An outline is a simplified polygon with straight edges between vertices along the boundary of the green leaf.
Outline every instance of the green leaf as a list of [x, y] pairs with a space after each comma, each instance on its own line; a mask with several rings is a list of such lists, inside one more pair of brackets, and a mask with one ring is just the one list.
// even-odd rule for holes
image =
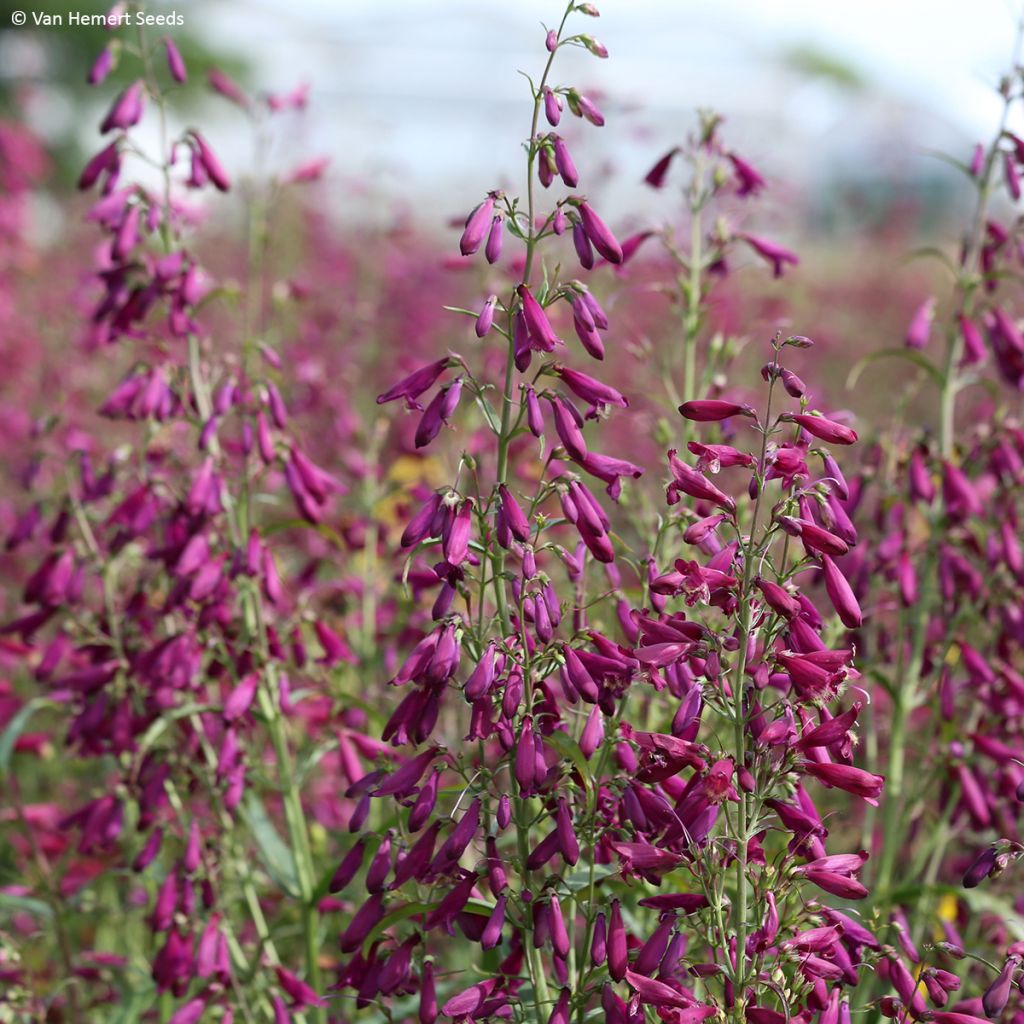
[[301, 896], [293, 853], [281, 837], [267, 814], [263, 803], [255, 793], [250, 791], [246, 796], [242, 809], [242, 815], [252, 833], [258, 848], [265, 868], [277, 884], [288, 894], [297, 899]]
[[477, 395], [475, 401], [484, 416], [489, 428], [496, 434], [500, 433], [500, 426], [493, 410], [489, 402], [481, 395]]
[[428, 913], [436, 907], [437, 903], [430, 904], [417, 902], [412, 902], [401, 906], [384, 916], [371, 930], [364, 942], [362, 948], [362, 954], [365, 958], [373, 944], [388, 928], [397, 923], [408, 918]]
[[153, 722], [140, 741], [139, 754], [145, 754], [166, 730], [171, 722], [215, 709], [210, 705], [190, 702], [163, 714]]
[[[562, 879], [562, 883], [573, 893], [589, 887], [590, 881], [590, 871], [589, 867], [577, 870]], [[595, 864], [593, 868], [593, 875], [595, 884], [606, 878], [619, 874], [620, 866], [616, 864]]]
[[[338, 741], [335, 737], [319, 744], [300, 760], [296, 767], [296, 775], [300, 781], [300, 785], [305, 783], [310, 774], [314, 770], [325, 755], [338, 747]], [[292, 703], [297, 703], [296, 693], [291, 693]]]
[[901, 359], [912, 363], [927, 373], [938, 387], [942, 388], [944, 384], [944, 378], [942, 372], [935, 366], [920, 352], [913, 349], [897, 348], [886, 348], [873, 353], [859, 361], [851, 370], [846, 383], [847, 390], [855, 387], [863, 371], [871, 364], [880, 360], [891, 358]]
[[556, 730], [544, 739], [562, 757], [571, 761], [578, 771], [589, 795], [592, 789], [592, 780], [590, 766], [577, 742], [565, 733]]
[[17, 740], [23, 734], [30, 719], [35, 712], [46, 706], [55, 706], [53, 701], [45, 697], [36, 697], [24, 704], [13, 717], [0, 735], [0, 775], [7, 774]]
[[137, 1024], [143, 1017], [153, 1004], [156, 996], [155, 988], [150, 987], [146, 989], [132, 989], [122, 995], [117, 1014], [110, 1019], [109, 1024]]
[[908, 260], [925, 259], [934, 259], [941, 263], [951, 274], [956, 275], [957, 270], [947, 253], [935, 246], [924, 246], [912, 250], [908, 255]]
[[968, 904], [972, 911], [992, 913], [998, 915], [1012, 931], [1015, 942], [1024, 939], [1024, 916], [1017, 912], [1011, 904], [999, 896], [995, 895], [981, 887], [974, 889], [964, 889], [960, 887], [948, 887], [948, 890]]
[[472, 898], [465, 905], [463, 909], [467, 912], [490, 918], [496, 904], [486, 902], [485, 900]]
[[0, 892], [0, 911], [7, 913], [26, 912], [36, 917], [49, 921], [53, 919], [53, 910], [45, 901], [32, 897], [8, 893]]
[[954, 158], [950, 155], [937, 150], [925, 149], [924, 153], [929, 156], [953, 167], [962, 172], [973, 183], [977, 184], [977, 179], [969, 164]]

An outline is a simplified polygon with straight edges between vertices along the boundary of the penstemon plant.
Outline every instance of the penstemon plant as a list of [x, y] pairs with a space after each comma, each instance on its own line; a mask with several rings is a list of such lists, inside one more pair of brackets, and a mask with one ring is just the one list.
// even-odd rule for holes
[[[993, 210], [1000, 180], [1011, 204], [1020, 198], [1021, 141], [1007, 129], [1022, 98], [1019, 27], [1012, 68], [1000, 83], [1001, 117], [992, 141], [977, 146], [963, 170], [975, 190], [974, 211], [955, 257], [940, 255], [953, 280], [948, 298], [927, 297], [920, 305], [907, 330], [904, 349], [879, 354], [910, 359], [937, 389], [935, 428], [923, 435], [901, 430], [883, 441], [887, 467], [867, 467], [857, 482], [858, 499], [872, 515], [874, 536], [851, 572], [871, 611], [864, 636], [880, 692], [872, 717], [870, 743], [887, 764], [888, 796], [879, 818], [878, 855], [873, 875], [875, 914], [880, 924], [894, 930], [911, 972], [926, 981], [928, 1001], [941, 1009], [963, 980], [962, 1021], [1021, 1014], [1012, 989], [1024, 940], [1013, 892], [991, 882], [1023, 853], [1015, 806], [1024, 796], [1024, 747], [1016, 724], [1020, 687], [1020, 543], [1021, 433], [1014, 406], [1001, 404], [983, 369], [991, 355], [1003, 384], [1019, 392], [1023, 349], [1018, 322], [1009, 310], [1019, 278], [1014, 227]], [[968, 389], [986, 384], [992, 396], [971, 409], [986, 413], [972, 425], [957, 417]], [[897, 1018], [917, 1017], [926, 1012], [923, 995], [907, 990], [887, 1009]], [[907, 849], [915, 851], [909, 872], [901, 862]], [[940, 336], [938, 356], [931, 354], [933, 333]]]
[[[835, 708], [853, 672], [851, 650], [822, 641], [826, 620], [795, 584], [796, 575], [818, 569], [844, 626], [860, 625], [858, 602], [834, 560], [857, 539], [839, 501], [846, 484], [825, 444], [852, 444], [853, 429], [810, 410], [805, 390], [781, 356], [813, 344], [804, 337], [776, 338], [763, 375], [769, 390], [764, 413], [722, 398], [692, 399], [679, 408], [686, 422], [752, 421], [756, 454], [725, 444], [692, 442], [696, 469], [669, 452], [668, 502], [692, 502], [670, 525], [702, 558], [678, 558], [667, 572], [632, 569], [632, 588], [622, 579], [610, 519], [573, 466], [606, 481], [613, 500], [638, 468], [592, 452], [582, 429], [603, 407], [629, 404], [617, 390], [563, 364], [553, 317], [567, 305], [586, 353], [601, 359], [607, 320], [583, 283], [559, 281], [540, 248], [571, 228], [577, 259], [589, 270], [597, 253], [615, 265], [623, 250], [583, 197], [571, 195], [538, 213], [534, 181], [577, 187], [579, 177], [562, 140], [538, 129], [541, 111], [556, 128], [562, 100], [593, 122], [604, 123], [578, 92], [548, 83], [558, 49], [578, 43], [603, 56], [593, 39], [565, 34], [567, 17], [593, 8], [570, 5], [559, 28], [546, 36], [549, 59], [533, 93], [526, 201], [491, 192], [467, 219], [460, 250], [497, 262], [505, 229], [526, 247], [520, 276], [502, 299], [496, 291], [476, 316], [476, 335], [504, 340], [505, 378], [492, 386], [455, 353], [420, 368], [379, 396], [380, 403], [404, 399], [414, 410], [448, 370], [460, 373], [437, 388], [418, 421], [417, 444], [429, 443], [452, 417], [464, 389], [474, 397], [484, 418], [483, 436], [460, 459], [454, 484], [430, 495], [404, 531], [403, 545], [432, 556], [440, 591], [428, 630], [391, 682], [410, 689], [384, 727], [383, 739], [410, 749], [397, 771], [373, 770], [351, 788], [375, 829], [359, 837], [332, 885], [359, 888], [361, 902], [341, 940], [352, 957], [342, 975], [364, 1004], [405, 1007], [398, 997], [409, 984], [417, 991], [420, 1020], [512, 1018], [526, 1020], [642, 1019], [650, 1012], [672, 1021], [809, 1019], [817, 1011], [845, 1014], [841, 983], [854, 984], [866, 943], [854, 920], [806, 896], [807, 890], [860, 899], [864, 852], [827, 854], [826, 830], [805, 781], [877, 800], [883, 779], [852, 764], [851, 730], [864, 701]], [[748, 471], [747, 511], [708, 477], [730, 466]], [[534, 492], [523, 498], [513, 491], [514, 454]], [[789, 413], [773, 409], [779, 387], [797, 404]], [[594, 562], [604, 566], [605, 582], [591, 595]], [[560, 562], [569, 572], [564, 599], [556, 582]], [[396, 817], [393, 798], [411, 810]], [[542, 441], [540, 462], [528, 438]]]
[[[216, 294], [195, 252], [187, 190], [230, 191], [232, 182], [207, 139], [193, 128], [171, 137], [168, 105], [189, 74], [171, 39], [154, 40], [142, 29], [107, 46], [89, 76], [100, 87], [115, 59], [136, 64], [139, 76], [116, 97], [100, 127], [109, 140], [80, 174], [79, 188], [101, 191], [86, 217], [103, 232], [87, 343], [99, 358], [131, 349], [127, 372], [98, 409], [108, 425], [75, 448], [78, 473], [54, 504], [43, 557], [23, 588], [27, 610], [6, 628], [22, 641], [26, 664], [45, 693], [22, 707], [16, 726], [39, 714], [62, 720], [65, 754], [92, 793], [76, 807], [30, 802], [17, 778], [8, 774], [20, 842], [52, 929], [53, 961], [27, 956], [24, 1004], [32, 1019], [103, 1019], [111, 1002], [128, 1014], [184, 1024], [217, 1014], [219, 1020], [327, 1020], [320, 973], [321, 924], [313, 818], [300, 790], [316, 755], [306, 723], [331, 707], [333, 686], [354, 655], [318, 607], [307, 579], [282, 577], [278, 560], [292, 564], [296, 552], [272, 528], [291, 514], [264, 490], [289, 491], [301, 520], [319, 525], [343, 484], [307, 457], [280, 390], [282, 362], [265, 342], [259, 265], [254, 263], [233, 348], [209, 332], [200, 318]], [[37, 504], [16, 525], [8, 544], [20, 545], [36, 532], [42, 514]], [[158, 121], [158, 149], [146, 151], [135, 130], [149, 113]], [[162, 184], [155, 190], [129, 178], [128, 171], [148, 164]], [[220, 75], [214, 83], [243, 107], [252, 102]], [[265, 104], [273, 112], [295, 107], [296, 98], [271, 96]], [[257, 238], [266, 204], [251, 202]], [[108, 433], [116, 440], [99, 466]], [[289, 180], [311, 180], [308, 167]]]
[[[839, 1024], [887, 1019], [955, 1024], [1024, 1020], [1024, 906], [1014, 891], [1024, 768], [1021, 738], [1024, 430], [1011, 398], [1024, 380], [1024, 343], [1013, 309], [1019, 287], [1020, 225], [995, 202], [1000, 174], [1008, 200], [1018, 200], [1024, 145], [1009, 129], [1023, 92], [1019, 61], [999, 88], [1005, 111], [995, 137], [965, 168], [978, 196], [947, 295], [922, 302], [900, 354], [938, 387], [928, 431], [900, 425], [861, 445], [850, 412], [822, 387], [822, 349], [787, 328], [758, 343], [731, 271], [750, 251], [780, 279], [800, 260], [747, 223], [765, 178], [724, 139], [720, 116], [702, 111], [693, 135], [656, 161], [645, 182], [659, 190], [686, 168], [681, 207], [659, 231], [612, 232], [569, 146], [606, 121], [592, 94], [559, 78], [566, 47], [609, 57], [587, 28], [599, 11], [574, 0], [538, 41], [520, 186], [484, 191], [443, 262], [399, 216], [381, 232], [333, 224], [294, 194], [325, 171], [319, 159], [274, 174], [270, 155], [280, 116], [307, 106], [307, 88], [258, 98], [216, 70], [207, 83], [257, 140], [247, 172], [230, 176], [203, 132], [175, 127], [175, 96], [195, 84], [173, 42], [121, 22], [87, 76], [101, 90], [118, 63], [131, 74], [102, 120], [103, 145], [81, 174], [92, 253], [81, 368], [53, 371], [69, 393], [12, 422], [10, 482], [28, 493], [0, 506], [6, 538], [0, 689], [0, 1020], [182, 1024], [404, 1022]], [[0, 263], [0, 315], [33, 254], [21, 235], [23, 184], [42, 164], [25, 139], [0, 129], [10, 171], [12, 260]], [[244, 211], [244, 238], [223, 243], [193, 199]], [[453, 263], [478, 297], [439, 307]], [[630, 318], [651, 327], [651, 341], [631, 339]], [[742, 350], [768, 356], [747, 374]]]

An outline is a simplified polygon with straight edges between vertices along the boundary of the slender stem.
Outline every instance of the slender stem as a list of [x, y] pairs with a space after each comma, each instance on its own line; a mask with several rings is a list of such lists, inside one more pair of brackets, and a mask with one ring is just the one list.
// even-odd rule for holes
[[[686, 302], [683, 326], [683, 370], [681, 392], [681, 402], [685, 403], [697, 397], [696, 346], [701, 323], [703, 240], [701, 212], [703, 205], [704, 160], [702, 151], [698, 154], [689, 193], [690, 221], [690, 242], [687, 268], [688, 273], [685, 279], [680, 275], [679, 283]], [[688, 420], [683, 419], [682, 449], [686, 450], [691, 427]]]
[[[751, 616], [750, 587], [758, 549], [757, 534], [759, 515], [765, 483], [765, 472], [775, 374], [771, 374], [764, 421], [762, 425], [762, 442], [758, 470], [758, 486], [747, 544], [744, 550], [744, 564], [740, 598], [739, 647], [735, 672], [732, 683], [733, 693], [734, 755], [737, 771], [744, 767], [746, 752], [745, 674], [749, 644], [756, 631]], [[737, 940], [735, 960], [736, 1006], [737, 1020], [745, 1020], [743, 1009], [745, 977], [745, 948], [747, 936], [748, 886], [747, 872], [749, 833], [748, 796], [741, 788], [739, 794], [736, 835], [736, 865], [737, 895], [735, 917], [735, 928]], [[778, 348], [773, 360], [778, 366]]]
[[[957, 309], [965, 314], [969, 313], [974, 294], [980, 282], [980, 259], [987, 218], [987, 212], [993, 186], [994, 173], [1013, 100], [1017, 98], [1010, 83], [1013, 77], [1008, 77], [1003, 92], [1003, 107], [997, 132], [987, 154], [979, 176], [977, 200], [972, 225], [959, 267], [956, 295]], [[955, 433], [955, 402], [961, 385], [957, 371], [963, 345], [957, 323], [953, 319], [948, 328], [940, 406], [940, 450], [943, 458], [948, 459], [952, 453]], [[1020, 62], [1024, 35], [1024, 17], [1017, 22], [1011, 69], [1014, 74]]]
[[[531, 278], [538, 239], [535, 223], [535, 164], [539, 150], [536, 139], [545, 88], [558, 46], [550, 52], [538, 85], [534, 92], [529, 139], [527, 145], [527, 197], [526, 252], [521, 284], [528, 286]], [[497, 445], [496, 486], [504, 485], [508, 478], [509, 446], [516, 427], [515, 405], [513, 399], [516, 372], [515, 357], [515, 297], [508, 304], [508, 344], [502, 396], [502, 407]], [[522, 924], [522, 942], [533, 987], [535, 1008], [538, 1023], [544, 1019], [541, 1008], [550, 1001], [547, 981], [538, 951], [533, 947], [532, 924], [524, 913]], [[502, 630], [507, 637], [511, 628], [504, 571], [505, 554], [500, 545], [492, 544], [490, 555], [496, 602]], [[529, 872], [526, 867], [530, 843], [530, 821], [528, 801], [516, 797], [514, 817], [519, 857], [525, 886], [529, 886]], [[532, 690], [528, 659], [523, 668], [528, 714], [532, 706]], [[566, 8], [557, 32], [560, 41], [566, 21], [574, 6], [571, 2]], [[523, 650], [528, 652], [528, 645], [524, 639]], [[519, 621], [525, 620], [520, 607]]]
[[[557, 50], [557, 46], [550, 53], [535, 92], [527, 152], [527, 220], [525, 261], [521, 283], [529, 286], [538, 238], [535, 228], [535, 200], [534, 169], [538, 150], [536, 139], [543, 99], [543, 93]], [[514, 406], [513, 397], [516, 370], [515, 361], [515, 303], [511, 300], [508, 305], [508, 347], [502, 396], [502, 408], [498, 440], [496, 478], [498, 486], [507, 483], [509, 445], [514, 432], [513, 419]], [[508, 633], [510, 621], [508, 615], [504, 575], [504, 551], [495, 544], [491, 557], [493, 569], [496, 603], [503, 628]], [[571, 3], [563, 15], [557, 34], [560, 39], [566, 21], [573, 8]]]
[[[933, 507], [932, 539], [921, 577], [922, 592], [913, 614], [909, 638], [910, 654], [906, 670], [896, 678], [890, 728], [882, 843], [875, 886], [883, 897], [890, 889], [898, 853], [903, 846], [907, 824], [903, 810], [907, 802], [903, 793], [907, 752], [906, 723], [917, 702], [927, 636], [927, 627], [933, 616], [937, 591], [933, 579], [938, 559], [937, 544], [944, 534], [938, 521], [942, 513], [938, 504]], [[1008, 85], [1003, 91], [1004, 103], [998, 130], [988, 151], [978, 182], [978, 195], [972, 224], [958, 271], [955, 298], [957, 310], [969, 315], [975, 293], [980, 283], [980, 258], [995, 167], [1006, 126], [1013, 94]], [[948, 329], [940, 404], [940, 452], [943, 459], [951, 458], [955, 434], [955, 402], [961, 383], [957, 372], [962, 350], [962, 339], [955, 318]], [[1023, 19], [1018, 23], [1013, 52], [1013, 68], [1019, 65], [1024, 31]]]

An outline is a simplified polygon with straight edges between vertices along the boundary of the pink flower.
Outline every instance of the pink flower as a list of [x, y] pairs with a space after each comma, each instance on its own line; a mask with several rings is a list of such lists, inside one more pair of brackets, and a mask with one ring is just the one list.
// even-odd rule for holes
[[757, 254], [773, 265], [773, 276], [777, 278], [782, 276], [784, 265], [789, 264], [795, 266], [799, 264], [799, 257], [791, 251], [765, 238], [745, 233], [741, 233], [737, 236], [751, 246]]
[[916, 310], [907, 331], [905, 343], [908, 348], [919, 350], [925, 348], [928, 342], [934, 317], [936, 301], [934, 297], [928, 297]]
[[754, 417], [755, 413], [750, 406], [721, 400], [709, 399], [688, 401], [682, 404], [678, 410], [684, 418], [699, 422], [711, 422], [720, 421], [736, 415]]
[[615, 264], [621, 263], [623, 259], [622, 249], [615, 237], [607, 226], [593, 210], [586, 201], [578, 201], [576, 205], [585, 234], [594, 247], [608, 262]]
[[468, 215], [459, 245], [461, 254], [465, 256], [471, 255], [477, 252], [486, 237], [491, 224], [495, 203], [495, 194], [493, 192]]
[[728, 158], [732, 164], [737, 177], [737, 195], [744, 197], [750, 195], [756, 195], [763, 189], [765, 182], [759, 173], [748, 163], [733, 153], [728, 153]]
[[658, 160], [645, 177], [644, 181], [652, 187], [658, 189], [662, 188], [672, 160], [680, 151], [678, 147], [674, 147]]

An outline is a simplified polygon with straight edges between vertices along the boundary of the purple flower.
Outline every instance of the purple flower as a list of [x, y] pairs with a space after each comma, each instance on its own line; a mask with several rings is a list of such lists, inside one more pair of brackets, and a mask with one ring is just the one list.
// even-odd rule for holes
[[658, 160], [647, 174], [644, 180], [647, 184], [654, 188], [659, 189], [664, 186], [666, 176], [672, 160], [680, 151], [678, 147], [674, 147]]
[[737, 236], [751, 246], [757, 254], [773, 265], [773, 277], [781, 277], [785, 264], [798, 265], [800, 260], [796, 254], [765, 238], [745, 233], [741, 233]]
[[176, 45], [170, 37], [164, 37], [164, 43], [167, 63], [169, 72], [174, 80], [179, 83], [183, 83], [187, 81], [187, 72], [185, 64], [181, 55]]
[[737, 178], [737, 195], [744, 197], [751, 195], [756, 195], [763, 189], [765, 182], [759, 173], [748, 163], [733, 153], [728, 153], [728, 158], [732, 164]]
[[135, 125], [141, 120], [144, 108], [143, 97], [144, 81], [138, 80], [130, 85], [118, 96], [101, 124], [101, 133], [106, 133], [116, 129], [125, 130]]
[[609, 262], [615, 264], [621, 263], [623, 258], [622, 249], [615, 237], [605, 223], [593, 210], [586, 201], [578, 201], [576, 205], [586, 237], [598, 252]]
[[420, 410], [424, 408], [415, 400], [434, 384], [444, 370], [448, 367], [450, 360], [446, 357], [420, 368], [398, 382], [389, 389], [377, 396], [376, 404], [382, 404], [402, 398], [406, 400], [407, 406], [410, 410]]
[[558, 345], [563, 343], [555, 333], [543, 308], [534, 297], [528, 285], [522, 284], [517, 287], [517, 292], [522, 302], [522, 311], [531, 342], [546, 351], [551, 351]]
[[491, 226], [496, 194], [492, 193], [469, 214], [459, 243], [460, 251], [463, 256], [471, 255], [477, 252], [486, 237]]
[[919, 350], [925, 348], [928, 342], [934, 317], [936, 302], [935, 298], [930, 296], [922, 302], [914, 314], [906, 334], [905, 343], [908, 348]]

